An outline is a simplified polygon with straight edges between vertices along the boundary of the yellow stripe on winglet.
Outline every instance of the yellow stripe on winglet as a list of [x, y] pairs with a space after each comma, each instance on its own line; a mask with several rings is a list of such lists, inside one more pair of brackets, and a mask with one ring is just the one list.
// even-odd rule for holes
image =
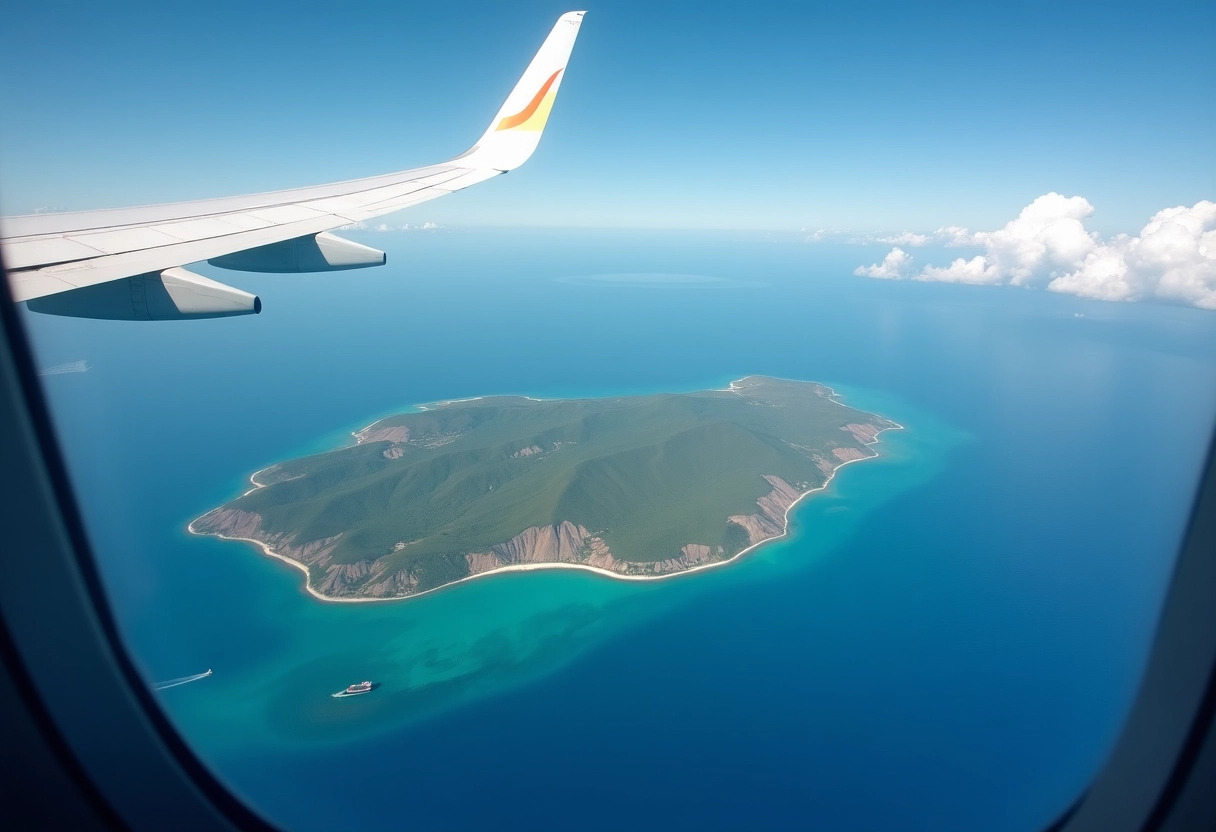
[[521, 130], [538, 131], [542, 130], [550, 113], [555, 95], [549, 91], [563, 69], [558, 69], [546, 81], [524, 109], [513, 115], [502, 118], [494, 130], [498, 131], [516, 128]]

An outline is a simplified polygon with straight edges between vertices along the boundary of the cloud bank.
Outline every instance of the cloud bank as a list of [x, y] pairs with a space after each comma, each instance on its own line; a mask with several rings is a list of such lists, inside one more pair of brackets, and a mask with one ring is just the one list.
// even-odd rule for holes
[[927, 265], [917, 272], [911, 256], [897, 246], [879, 263], [858, 267], [854, 273], [865, 277], [1033, 287], [1043, 286], [1052, 291], [1111, 301], [1165, 300], [1216, 310], [1216, 202], [1203, 200], [1190, 207], [1180, 206], [1158, 211], [1135, 237], [1123, 234], [1107, 239], [1085, 228], [1085, 221], [1093, 212], [1093, 206], [1081, 196], [1068, 197], [1052, 192], [1036, 199], [1000, 230], [973, 232], [961, 227], [945, 227], [929, 235], [907, 233], [883, 240], [915, 247], [933, 241], [956, 247], [979, 247], [983, 252], [970, 258], [958, 258], [945, 266]]
[[431, 220], [420, 224], [411, 225], [407, 223], [400, 225], [391, 225], [387, 223], [370, 224], [364, 221], [360, 221], [340, 227], [338, 231], [349, 230], [358, 230], [384, 233], [402, 231], [428, 231], [444, 228]]

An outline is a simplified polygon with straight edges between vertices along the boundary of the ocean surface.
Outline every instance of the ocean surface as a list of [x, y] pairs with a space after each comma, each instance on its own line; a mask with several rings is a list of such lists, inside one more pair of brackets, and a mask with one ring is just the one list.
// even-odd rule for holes
[[[1078, 798], [1110, 748], [1134, 693], [1216, 411], [1216, 313], [1169, 306], [1098, 303], [1039, 291], [876, 281], [850, 276], [883, 251], [742, 234], [443, 230], [353, 237], [388, 250], [390, 266], [363, 272], [278, 277], [200, 270], [261, 295], [266, 310], [257, 318], [140, 325], [27, 316], [42, 367], [88, 362], [43, 378], [122, 633], [150, 685], [214, 669], [213, 675], [156, 693], [172, 721], [221, 779], [276, 825], [310, 831], [383, 824], [414, 829], [806, 828], [828, 830], [1039, 830]], [[706, 389], [752, 373], [817, 381], [906, 427], [882, 434], [879, 459], [843, 467], [829, 489], [792, 512], [792, 535], [721, 569], [655, 582], [624, 582], [576, 571], [516, 573], [478, 580], [407, 602], [328, 605], [304, 594], [301, 573], [243, 544], [187, 535], [188, 521], [248, 488], [248, 474], [271, 463], [350, 442], [350, 431], [420, 402], [498, 393], [561, 397]], [[329, 693], [366, 678], [382, 683], [370, 696], [335, 701]]]

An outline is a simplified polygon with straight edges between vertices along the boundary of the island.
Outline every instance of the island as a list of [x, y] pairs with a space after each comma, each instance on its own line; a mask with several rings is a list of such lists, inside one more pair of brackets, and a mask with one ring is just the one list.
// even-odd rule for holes
[[825, 488], [839, 466], [874, 457], [880, 433], [901, 426], [880, 416], [846, 406], [832, 389], [818, 383], [749, 376], [718, 390], [605, 398], [542, 400], [515, 395], [436, 403], [380, 420], [355, 433], [355, 445], [273, 465], [251, 475], [252, 490], [190, 522], [189, 532], [247, 541], [305, 571], [308, 592], [324, 600], [379, 600], [413, 597], [460, 581], [506, 570], [574, 567], [628, 579], [657, 579], [724, 564], [762, 543], [785, 535], [790, 508], [802, 497]]

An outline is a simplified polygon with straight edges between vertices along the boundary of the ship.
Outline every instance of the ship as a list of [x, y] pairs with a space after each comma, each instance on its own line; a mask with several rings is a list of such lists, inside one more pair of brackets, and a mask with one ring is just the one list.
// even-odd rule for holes
[[367, 693], [373, 691], [373, 683], [370, 681], [364, 681], [359, 683], [350, 685], [343, 690], [331, 695], [335, 698], [341, 698], [350, 696], [354, 696]]

